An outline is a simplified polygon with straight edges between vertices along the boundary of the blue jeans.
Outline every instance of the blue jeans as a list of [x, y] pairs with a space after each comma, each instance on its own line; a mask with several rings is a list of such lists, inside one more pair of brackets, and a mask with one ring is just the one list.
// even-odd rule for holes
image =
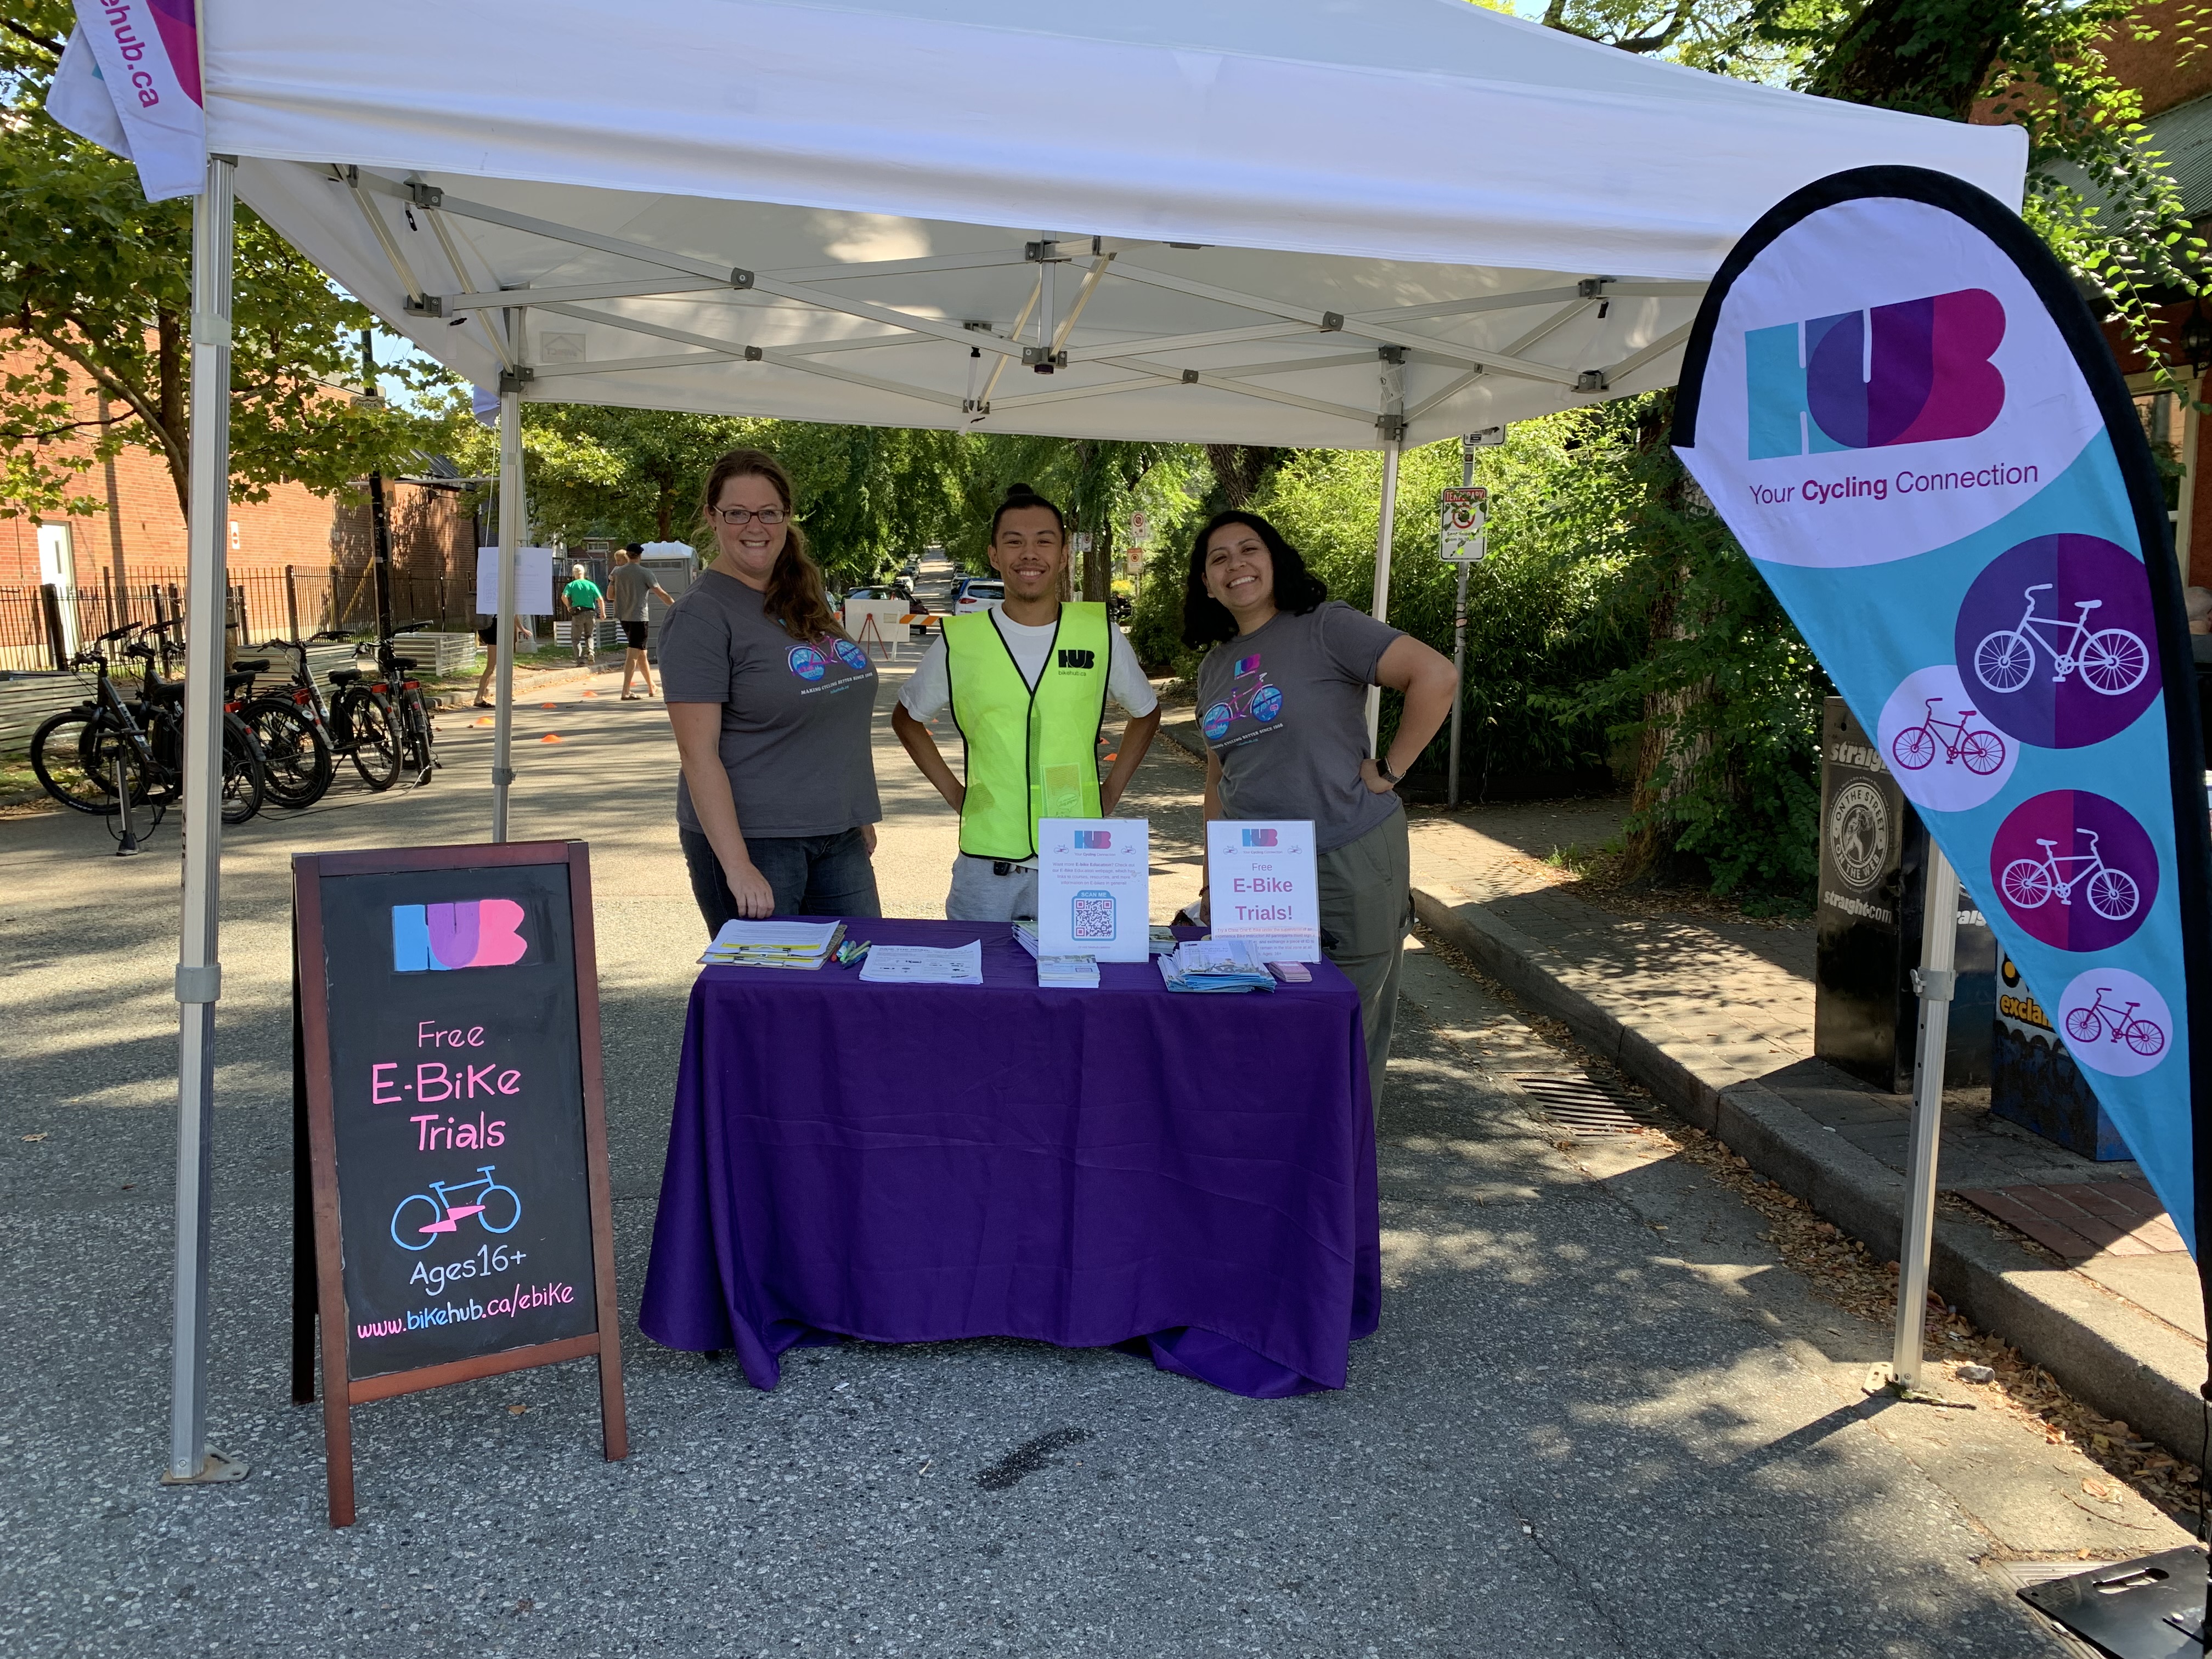
[[[745, 837], [748, 856], [774, 890], [775, 915], [878, 918], [882, 914], [872, 866], [860, 830], [857, 828], [826, 837]], [[738, 913], [717, 855], [703, 833], [679, 827], [679, 838], [695, 897], [711, 937]]]

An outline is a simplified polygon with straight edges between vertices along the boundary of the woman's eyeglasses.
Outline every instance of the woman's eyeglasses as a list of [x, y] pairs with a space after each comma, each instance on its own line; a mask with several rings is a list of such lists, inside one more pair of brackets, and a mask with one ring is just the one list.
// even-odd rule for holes
[[741, 507], [726, 509], [710, 509], [709, 516], [722, 524], [732, 528], [741, 528], [756, 520], [765, 528], [774, 529], [785, 523], [788, 515], [780, 508], [769, 508], [756, 511]]

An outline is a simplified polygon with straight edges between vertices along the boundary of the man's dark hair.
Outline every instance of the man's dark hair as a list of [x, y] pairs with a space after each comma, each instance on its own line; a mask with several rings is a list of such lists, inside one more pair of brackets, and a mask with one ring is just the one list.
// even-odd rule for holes
[[1193, 647], [1207, 647], [1235, 637], [1238, 630], [1232, 613], [1206, 590], [1206, 546], [1213, 532], [1230, 525], [1247, 526], [1259, 536], [1269, 552], [1273, 573], [1273, 599], [1277, 610], [1296, 615], [1309, 614], [1328, 599], [1327, 583], [1310, 571], [1301, 554], [1263, 517], [1239, 508], [1218, 513], [1199, 531], [1194, 541], [1188, 566], [1182, 635], [1184, 644]]
[[1065, 520], [1060, 509], [1053, 502], [1036, 494], [1027, 483], [1015, 483], [1008, 486], [1004, 498], [994, 511], [991, 527], [990, 538], [994, 541], [1000, 521], [1008, 511], [1029, 508], [1042, 508], [1051, 513], [1064, 540], [1066, 533]]
[[632, 543], [624, 545], [622, 550], [629, 555], [635, 559], [642, 557], [645, 550], [642, 544]]

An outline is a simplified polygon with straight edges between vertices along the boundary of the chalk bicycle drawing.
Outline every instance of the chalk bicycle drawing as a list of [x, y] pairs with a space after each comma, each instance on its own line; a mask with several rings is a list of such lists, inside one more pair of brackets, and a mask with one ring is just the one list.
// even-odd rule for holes
[[2141, 1003], [2130, 1001], [2123, 1011], [2106, 1005], [2103, 999], [2108, 988], [2098, 987], [2091, 1006], [2076, 1008], [2067, 1015], [2064, 1023], [2069, 1037], [2081, 1043], [2096, 1042], [2110, 1027], [2110, 1041], [2124, 1042], [2139, 1054], [2147, 1057], [2157, 1054], [2166, 1043], [2166, 1033], [2154, 1023], [2134, 1013]]
[[[428, 1182], [434, 1196], [423, 1194], [410, 1194], [397, 1206], [389, 1227], [392, 1239], [402, 1248], [414, 1252], [427, 1249], [441, 1236], [455, 1232], [460, 1221], [473, 1216], [486, 1231], [503, 1235], [519, 1224], [520, 1208], [520, 1194], [493, 1179], [495, 1166], [479, 1166], [479, 1179], [462, 1183]], [[448, 1194], [465, 1194], [477, 1190], [479, 1202], [454, 1205]], [[505, 1215], [504, 1223], [495, 1219], [495, 1215]]]
[[[2006, 865], [2000, 875], [2000, 889], [2008, 902], [2021, 909], [2038, 908], [2055, 895], [2062, 904], [2069, 905], [2075, 888], [2086, 887], [2085, 896], [2092, 910], [2107, 921], [2123, 921], [2134, 915], [2141, 901], [2137, 882], [2124, 872], [2105, 864], [2099, 851], [2099, 832], [2080, 828], [2075, 833], [2088, 839], [2087, 853], [2061, 857], [2055, 853], [2055, 839], [2037, 838], [2046, 855], [2043, 860], [2017, 859]], [[2087, 866], [2070, 877], [2063, 874], [2062, 866]]]
[[[2075, 672], [2091, 690], [2106, 696], [2122, 696], [2140, 685], [2148, 673], [2150, 655], [2143, 640], [2130, 630], [2116, 628], [2091, 631], [2087, 623], [2088, 612], [2101, 606], [2101, 599], [2075, 601], [2078, 616], [2070, 624], [2060, 618], [2037, 615], [2035, 594], [2054, 586], [2045, 582], [2024, 589], [2027, 606], [2017, 627], [1990, 632], [1976, 648], [1973, 664], [1978, 678], [1990, 690], [2005, 695], [2019, 690], [2033, 673], [2039, 646], [2053, 659], [2053, 683], [2061, 683]], [[2064, 635], [2063, 644], [2039, 630], [2044, 627]]]
[[1226, 735], [1235, 720], [1249, 716], [1263, 724], [1273, 721], [1280, 712], [1283, 700], [1281, 690], [1269, 682], [1264, 670], [1255, 669], [1251, 674], [1239, 673], [1237, 681], [1256, 675], [1255, 684], [1240, 690], [1234, 682], [1225, 698], [1206, 708], [1200, 725], [1206, 738], [1214, 740]]
[[1967, 725], [1977, 711], [1962, 708], [1959, 721], [1948, 724], [1937, 719], [1934, 711], [1941, 698], [1924, 699], [1927, 712], [1923, 724], [1901, 730], [1892, 742], [1893, 757], [1901, 769], [1917, 771], [1929, 766], [1941, 746], [1947, 765], [1961, 762], [1975, 775], [1986, 776], [2000, 769], [2007, 756], [2002, 738], [1993, 731], [1968, 731]]

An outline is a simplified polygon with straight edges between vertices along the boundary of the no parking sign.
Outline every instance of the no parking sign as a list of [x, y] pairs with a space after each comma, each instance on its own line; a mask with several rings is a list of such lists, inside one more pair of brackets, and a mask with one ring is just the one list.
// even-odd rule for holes
[[1485, 531], [1487, 491], [1484, 485], [1447, 486], [1440, 493], [1440, 557], [1446, 562], [1478, 563], [1487, 554]]

